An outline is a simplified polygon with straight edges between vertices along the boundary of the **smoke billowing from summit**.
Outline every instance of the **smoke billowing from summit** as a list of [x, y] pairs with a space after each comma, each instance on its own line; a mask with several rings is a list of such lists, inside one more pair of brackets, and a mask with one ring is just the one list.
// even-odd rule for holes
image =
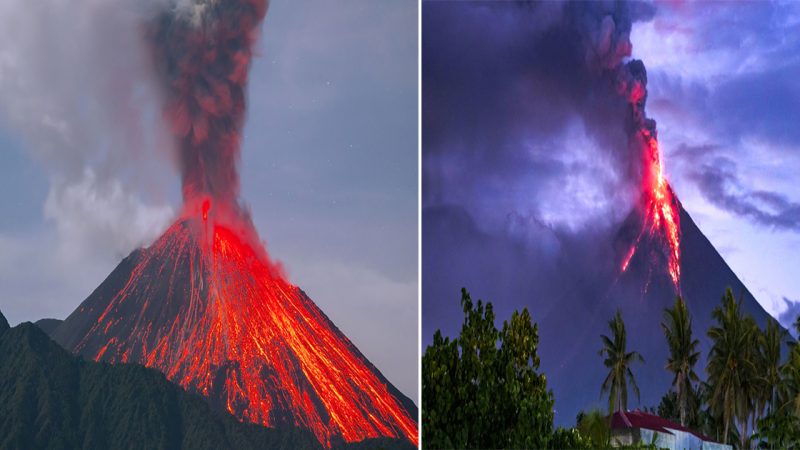
[[[631, 2], [517, 3], [472, 3], [464, 4], [426, 4], [423, 9], [423, 182], [423, 269], [431, 282], [423, 285], [423, 298], [444, 299], [467, 283], [476, 295], [511, 304], [536, 292], [538, 297], [560, 298], [567, 295], [596, 300], [602, 286], [618, 277], [631, 245], [614, 246], [620, 226], [634, 211], [639, 218], [640, 236], [657, 236], [665, 260], [676, 257], [671, 223], [678, 224], [671, 203], [672, 193], [662, 173], [654, 123], [645, 113], [647, 77], [643, 62], [630, 59], [633, 47], [629, 36], [634, 22], [651, 20], [655, 12], [652, 4]], [[448, 311], [434, 302], [423, 302], [423, 336], [429, 336], [457, 311]], [[493, 269], [475, 261], [484, 260], [493, 267], [505, 267], [502, 283], [478, 280]], [[679, 273], [664, 265], [663, 275], [676, 280]], [[459, 241], [459, 251], [445, 243]]]
[[245, 116], [246, 90], [253, 45], [256, 40], [259, 26], [268, 8], [268, 0], [190, 0], [181, 2], [159, 15], [151, 26], [149, 36], [158, 73], [165, 92], [165, 114], [177, 142], [184, 201], [206, 194], [231, 206], [235, 203], [239, 192], [239, 179], [237, 169], [241, 142], [241, 132]]

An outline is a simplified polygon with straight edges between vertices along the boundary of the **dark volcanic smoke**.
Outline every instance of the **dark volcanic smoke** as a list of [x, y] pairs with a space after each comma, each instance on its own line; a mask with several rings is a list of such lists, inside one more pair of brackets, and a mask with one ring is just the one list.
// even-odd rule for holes
[[166, 93], [165, 115], [178, 142], [184, 200], [190, 200], [204, 194], [229, 204], [237, 200], [239, 188], [237, 165], [239, 159], [241, 132], [246, 112], [245, 95], [253, 46], [258, 34], [258, 28], [267, 10], [268, 2], [264, 0], [192, 0], [186, 4], [180, 4], [175, 10], [165, 12], [159, 16], [152, 27], [150, 36], [157, 68]]
[[661, 154], [657, 138], [656, 122], [646, 116], [645, 107], [647, 95], [647, 78], [644, 64], [639, 60], [634, 60], [619, 67], [618, 90], [627, 98], [631, 105], [630, 130], [631, 145], [638, 150], [641, 156], [641, 199], [637, 206], [640, 212], [642, 224], [639, 234], [625, 255], [621, 267], [622, 272], [626, 271], [642, 238], [646, 234], [660, 244], [666, 255], [666, 266], [676, 292], [680, 293], [680, 237], [679, 204], [663, 173]]
[[326, 447], [378, 437], [400, 438], [417, 445], [417, 428], [413, 403], [394, 388], [302, 290], [287, 281], [277, 266], [272, 264], [249, 219], [238, 204], [239, 182], [237, 172], [241, 132], [245, 115], [245, 89], [256, 31], [268, 7], [265, 0], [194, 0], [158, 17], [149, 34], [166, 95], [166, 114], [179, 145], [185, 207], [176, 222], [149, 248], [136, 250], [71, 314], [52, 336], [66, 348], [96, 360], [139, 363], [162, 371], [171, 381], [208, 398], [210, 403], [242, 420], [272, 427], [299, 427], [309, 431]]

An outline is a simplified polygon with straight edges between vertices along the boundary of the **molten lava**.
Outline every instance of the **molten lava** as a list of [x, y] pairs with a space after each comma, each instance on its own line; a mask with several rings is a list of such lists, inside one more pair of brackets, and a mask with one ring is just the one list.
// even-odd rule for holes
[[404, 438], [417, 445], [417, 426], [414, 418], [387, 386], [388, 382], [300, 289], [288, 283], [260, 245], [252, 245], [254, 235], [247, 225], [231, 225], [207, 198], [195, 209], [189, 208], [151, 247], [134, 252], [127, 260], [129, 268], [118, 269], [66, 320], [64, 329], [72, 330], [69, 336], [61, 336], [62, 345], [93, 359], [114, 362], [136, 362], [162, 371], [172, 381], [209, 398], [212, 403], [229, 411], [238, 418], [268, 426], [292, 425], [311, 430], [322, 444], [329, 447], [339, 439], [350, 442], [381, 436]]
[[642, 129], [642, 136], [646, 145], [643, 154], [643, 162], [644, 168], [642, 193], [643, 225], [638, 236], [624, 257], [621, 268], [622, 272], [626, 271], [644, 233], [648, 233], [650, 237], [663, 241], [667, 248], [667, 268], [676, 291], [680, 292], [680, 227], [677, 201], [663, 174], [661, 157], [657, 139], [646, 129]]

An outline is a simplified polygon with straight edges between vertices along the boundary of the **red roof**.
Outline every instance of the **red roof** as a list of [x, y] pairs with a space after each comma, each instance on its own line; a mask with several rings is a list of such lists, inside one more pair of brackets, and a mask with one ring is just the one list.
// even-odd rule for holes
[[665, 419], [658, 416], [641, 411], [637, 409], [633, 411], [618, 411], [613, 414], [611, 420], [611, 429], [635, 428], [646, 429], [664, 433], [672, 434], [668, 429], [689, 433], [706, 442], [715, 442], [711, 438]]

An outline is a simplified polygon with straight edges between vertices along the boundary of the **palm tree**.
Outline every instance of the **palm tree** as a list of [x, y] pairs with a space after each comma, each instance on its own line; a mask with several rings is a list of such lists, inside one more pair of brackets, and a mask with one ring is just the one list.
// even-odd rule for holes
[[627, 409], [627, 386], [629, 381], [638, 401], [640, 393], [633, 374], [630, 368], [633, 362], [644, 362], [642, 356], [636, 351], [627, 352], [627, 340], [625, 326], [619, 309], [614, 318], [608, 322], [613, 339], [605, 335], [600, 335], [604, 346], [599, 352], [600, 356], [605, 356], [604, 365], [610, 370], [601, 387], [601, 396], [604, 392], [609, 391], [609, 413]]
[[739, 305], [734, 298], [731, 290], [727, 289], [722, 299], [722, 306], [714, 309], [712, 316], [719, 325], [709, 329], [708, 334], [713, 343], [708, 359], [707, 369], [711, 395], [709, 403], [714, 413], [722, 416], [724, 425], [723, 439], [726, 445], [730, 427], [737, 418], [740, 426], [740, 440], [743, 448], [747, 440], [747, 420], [751, 411], [755, 376], [755, 366], [753, 362], [753, 342], [754, 332], [757, 328], [751, 318], [742, 316]]
[[800, 417], [800, 346], [795, 345], [790, 351], [788, 359], [781, 369], [782, 380], [779, 404], [777, 409], [788, 414]]
[[793, 325], [798, 334], [800, 334], [800, 314], [795, 321]]
[[700, 381], [694, 370], [694, 366], [698, 360], [701, 353], [696, 349], [700, 341], [692, 338], [691, 318], [685, 303], [680, 296], [676, 296], [674, 308], [664, 310], [664, 320], [661, 324], [669, 347], [670, 354], [665, 368], [675, 374], [672, 384], [676, 391], [680, 416], [680, 422], [682, 426], [686, 426], [690, 395], [692, 391], [692, 381]]
[[758, 345], [759, 351], [759, 370], [762, 383], [762, 394], [760, 399], [759, 412], [763, 414], [766, 405], [769, 404], [769, 413], [774, 411], [777, 400], [776, 398], [781, 380], [781, 374], [780, 369], [782, 361], [781, 352], [783, 344], [787, 336], [787, 332], [774, 320], [769, 320], [764, 331], [759, 333]]

